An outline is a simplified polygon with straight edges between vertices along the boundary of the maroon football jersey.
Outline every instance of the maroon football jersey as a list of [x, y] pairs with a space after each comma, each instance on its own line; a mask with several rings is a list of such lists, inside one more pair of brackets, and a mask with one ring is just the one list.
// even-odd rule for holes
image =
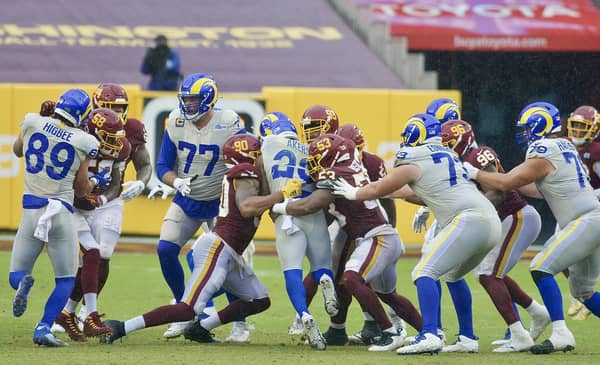
[[367, 171], [370, 181], [373, 182], [377, 181], [381, 179], [387, 175], [387, 171], [383, 160], [378, 156], [374, 154], [370, 153], [366, 151], [362, 151], [362, 163]]
[[[348, 236], [348, 240], [353, 240], [357, 238], [362, 237], [368, 232], [377, 227], [388, 223], [382, 209], [377, 200], [369, 201], [353, 201], [342, 198], [336, 198], [334, 202], [334, 207], [331, 206], [328, 213], [335, 217], [340, 225], [346, 232]], [[334, 179], [342, 178], [353, 186], [363, 186], [370, 183], [363, 167], [358, 161], [347, 160], [319, 173], [317, 187], [319, 187], [319, 182]]]
[[[463, 161], [471, 163], [474, 166], [479, 169], [485, 170], [490, 164], [494, 166], [498, 172], [504, 173], [504, 170], [495, 151], [490, 147], [484, 146], [469, 150], [465, 156]], [[521, 197], [521, 196], [516, 190], [506, 191], [505, 198], [495, 207], [501, 220], [503, 220], [507, 217], [515, 213], [527, 205], [527, 201]]]
[[[136, 152], [138, 147], [147, 143], [147, 133], [144, 126], [142, 122], [137, 119], [131, 118], [127, 118], [124, 128], [127, 139], [131, 145], [131, 155]], [[130, 159], [129, 157], [126, 161], [126, 165], [129, 163]]]
[[250, 178], [259, 180], [260, 186], [263, 183], [255, 166], [248, 163], [243, 163], [233, 167], [227, 171], [223, 180], [221, 197], [218, 216], [213, 231], [217, 234], [231, 247], [239, 254], [242, 254], [252, 239], [257, 229], [261, 217], [243, 218], [236, 204], [236, 187], [234, 181], [237, 178]]
[[593, 166], [596, 162], [600, 162], [600, 142], [593, 142], [583, 148], [579, 151], [579, 155], [586, 166], [588, 170], [590, 179], [590, 183], [593, 189], [597, 189], [600, 188], [600, 178], [594, 171]]

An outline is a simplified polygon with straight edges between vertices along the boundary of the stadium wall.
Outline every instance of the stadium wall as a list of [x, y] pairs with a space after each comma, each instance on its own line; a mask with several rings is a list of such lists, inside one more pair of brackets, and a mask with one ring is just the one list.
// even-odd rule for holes
[[[461, 102], [460, 91], [450, 90], [422, 90], [298, 88], [292, 87], [264, 87], [261, 94], [223, 94], [218, 106], [234, 109], [242, 116], [249, 129], [254, 130], [265, 111], [280, 111], [289, 115], [292, 120], [298, 120], [306, 107], [313, 104], [323, 104], [335, 109], [343, 123], [351, 122], [357, 124], [365, 135], [368, 150], [381, 156], [390, 168], [399, 143], [401, 130], [410, 115], [422, 112], [433, 98], [448, 97]], [[21, 214], [21, 198], [23, 190], [23, 162], [12, 154], [12, 144], [19, 130], [19, 125], [25, 113], [38, 111], [42, 101], [49, 99], [55, 100], [65, 88], [80, 87], [91, 93], [95, 90], [96, 85], [22, 84], [0, 84], [0, 116], [5, 123], [0, 124], [0, 200], [2, 204], [0, 211], [0, 230], [17, 230]], [[174, 93], [144, 91], [137, 85], [125, 85], [130, 99], [129, 117], [138, 118], [144, 121], [149, 137], [148, 147], [153, 163], [160, 147], [164, 122], [170, 110], [178, 105]], [[123, 235], [159, 235], [161, 222], [170, 200], [157, 199], [153, 201], [141, 196], [126, 204], [123, 226]], [[405, 243], [421, 243], [423, 236], [413, 232], [410, 226], [414, 213], [418, 207], [398, 200], [397, 205], [398, 230]], [[266, 215], [262, 220], [256, 238], [260, 240], [274, 240], [274, 226]], [[134, 169], [129, 167], [125, 180], [135, 179]], [[158, 181], [154, 178], [150, 185]]]

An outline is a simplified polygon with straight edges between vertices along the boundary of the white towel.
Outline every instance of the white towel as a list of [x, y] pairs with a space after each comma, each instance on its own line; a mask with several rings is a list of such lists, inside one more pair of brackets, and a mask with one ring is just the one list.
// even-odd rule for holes
[[52, 226], [51, 219], [54, 216], [59, 213], [62, 206], [62, 204], [59, 200], [53, 199], [49, 199], [49, 203], [46, 207], [46, 210], [39, 218], [37, 226], [33, 236], [45, 242], [49, 241], [48, 240], [48, 233]]
[[283, 231], [284, 229], [288, 235], [292, 235], [300, 230], [293, 222], [293, 217], [289, 215], [284, 215], [282, 225], [281, 227]]

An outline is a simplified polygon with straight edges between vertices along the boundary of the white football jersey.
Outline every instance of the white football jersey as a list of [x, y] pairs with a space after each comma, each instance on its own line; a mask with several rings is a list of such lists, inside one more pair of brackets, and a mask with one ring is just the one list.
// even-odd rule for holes
[[460, 160], [452, 150], [439, 144], [432, 143], [414, 147], [403, 147], [396, 154], [395, 166], [407, 164], [413, 164], [419, 166], [421, 170], [421, 175], [418, 180], [409, 184], [412, 189], [426, 204], [431, 210], [435, 216], [440, 228], [446, 227], [457, 214], [468, 209], [479, 209], [485, 214], [497, 215], [494, 207], [489, 201], [468, 178]]
[[564, 228], [566, 224], [580, 216], [600, 206], [595, 194], [588, 180], [588, 172], [583, 162], [580, 158], [576, 147], [566, 139], [560, 138], [544, 139], [533, 142], [528, 148], [526, 158], [542, 158], [547, 160], [556, 168], [555, 172], [535, 182], [537, 187], [547, 202], [560, 227]]
[[21, 124], [21, 131], [23, 142], [23, 152], [25, 163], [25, 184], [24, 193], [40, 197], [48, 197], [58, 198], [72, 204], [74, 197], [74, 190], [73, 185], [76, 174], [82, 162], [87, 156], [96, 157], [98, 153], [99, 143], [96, 138], [80, 129], [72, 127], [59, 120], [48, 117], [43, 117], [35, 113], [28, 113]]
[[307, 164], [308, 146], [297, 140], [283, 137], [278, 135], [269, 135], [263, 138], [261, 149], [263, 160], [265, 174], [267, 178], [267, 182], [271, 192], [279, 191], [286, 183], [290, 179], [295, 178], [299, 180], [303, 183], [302, 190], [305, 192], [312, 192], [314, 187], [308, 174]]
[[223, 158], [222, 147], [227, 138], [239, 132], [243, 129], [238, 115], [232, 110], [215, 108], [213, 116], [205, 127], [198, 129], [193, 123], [186, 121], [178, 109], [172, 110], [167, 123], [167, 130], [172, 141], [177, 149], [177, 160], [175, 170], [179, 178], [198, 176], [191, 182], [191, 192], [187, 197], [200, 201], [207, 201], [219, 199], [221, 192], [221, 185], [224, 175], [227, 170]]

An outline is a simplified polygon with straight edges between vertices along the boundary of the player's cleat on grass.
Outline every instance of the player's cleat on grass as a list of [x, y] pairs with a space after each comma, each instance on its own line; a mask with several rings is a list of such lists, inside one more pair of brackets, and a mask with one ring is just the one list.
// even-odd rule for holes
[[304, 325], [302, 321], [302, 319], [297, 316], [296, 316], [294, 320], [290, 326], [288, 330], [288, 334], [294, 336], [298, 335], [302, 336], [304, 333]]
[[365, 320], [363, 326], [362, 330], [348, 337], [349, 344], [354, 345], [369, 345], [373, 344], [378, 341], [382, 334], [382, 332], [375, 320]]
[[100, 337], [100, 343], [105, 344], [112, 344], [116, 340], [126, 336], [124, 322], [116, 320], [105, 320], [103, 324], [111, 330], [111, 333], [101, 336]]
[[550, 338], [544, 341], [540, 344], [532, 346], [529, 350], [534, 354], [548, 354], [553, 352], [560, 351], [566, 352], [571, 351], [575, 349], [575, 341], [574, 337], [570, 331], [566, 328], [559, 330], [554, 330]]
[[[442, 343], [442, 346], [445, 346], [446, 342], [446, 338], [444, 330], [438, 328], [437, 331], [437, 336], [441, 339]], [[417, 341], [417, 337], [420, 335], [418, 334], [415, 336], [406, 337], [404, 341], [404, 345], [408, 345], [413, 343]]]
[[449, 352], [470, 353], [478, 353], [478, 338], [472, 339], [466, 336], [459, 335], [458, 336], [455, 342], [442, 348], [442, 352]]
[[13, 315], [16, 317], [20, 317], [25, 311], [27, 307], [29, 293], [34, 283], [34, 278], [30, 275], [25, 275], [20, 281], [16, 292], [13, 301]]
[[567, 310], [567, 315], [571, 317], [573, 317], [577, 315], [580, 310], [584, 307], [583, 303], [578, 300], [575, 298], [571, 297], [571, 302]]
[[64, 328], [61, 325], [54, 322], [52, 326], [51, 327], [51, 332], [54, 333], [64, 333], [66, 332]]
[[34, 331], [33, 338], [33, 342], [38, 345], [42, 346], [55, 347], [64, 347], [68, 344], [59, 339], [50, 331], [50, 327], [45, 325], [38, 325]]
[[537, 312], [530, 314], [531, 318], [531, 324], [529, 332], [531, 336], [534, 341], [543, 333], [546, 328], [551, 322], [550, 316], [545, 307], [541, 307], [544, 309]]
[[368, 347], [368, 351], [373, 352], [392, 351], [402, 346], [405, 336], [405, 332], [397, 332], [393, 332], [383, 331], [382, 334], [378, 340], [370, 346]]
[[211, 333], [203, 327], [201, 325], [199, 321], [195, 320], [186, 327], [183, 332], [184, 338], [193, 341], [203, 343], [209, 343], [220, 342], [215, 339], [213, 334]]
[[326, 340], [321, 333], [317, 324], [312, 315], [304, 313], [302, 317], [302, 320], [304, 327], [306, 337], [310, 346], [318, 350], [325, 350], [327, 346]]
[[92, 337], [108, 335], [111, 333], [111, 329], [102, 322], [97, 312], [92, 312], [86, 317], [83, 328], [83, 333], [88, 337]]
[[[59, 326], [63, 329], [63, 333], [65, 331], [72, 341], [86, 341], [86, 337], [84, 333], [79, 329], [78, 323], [78, 319], [74, 313], [70, 313], [64, 310], [56, 317], [55, 324]], [[53, 324], [52, 330], [54, 328]]]
[[496, 340], [494, 340], [491, 344], [495, 346], [501, 346], [506, 344], [510, 341], [511, 337], [510, 329], [508, 327], [505, 332], [504, 338]]
[[430, 354], [435, 354], [439, 353], [442, 349], [444, 345], [443, 341], [437, 335], [430, 333], [426, 333], [422, 335], [418, 335], [412, 343], [396, 350], [397, 354], [402, 355]]
[[345, 329], [338, 329], [329, 327], [327, 331], [322, 335], [325, 339], [328, 346], [344, 346], [348, 344], [348, 337], [346, 333]]
[[182, 322], [176, 322], [169, 324], [167, 330], [163, 333], [163, 337], [169, 339], [176, 338], [182, 335], [185, 329], [188, 325], [192, 323], [192, 321], [184, 321]]
[[333, 281], [331, 277], [327, 275], [322, 275], [319, 282], [324, 300], [324, 304], [325, 310], [330, 317], [337, 315], [339, 311], [339, 304], [337, 298]]
[[250, 342], [250, 331], [255, 328], [251, 325], [244, 321], [237, 321], [233, 323], [230, 334], [225, 340], [227, 342], [246, 343]]
[[583, 306], [582, 307], [579, 311], [578, 311], [576, 315], [571, 318], [574, 320], [585, 320], [590, 316], [591, 312], [587, 307]]
[[521, 335], [517, 334], [512, 335], [509, 341], [501, 346], [492, 351], [498, 353], [515, 352], [521, 352], [528, 351], [531, 347], [535, 345], [535, 344], [528, 332], [524, 331]]

